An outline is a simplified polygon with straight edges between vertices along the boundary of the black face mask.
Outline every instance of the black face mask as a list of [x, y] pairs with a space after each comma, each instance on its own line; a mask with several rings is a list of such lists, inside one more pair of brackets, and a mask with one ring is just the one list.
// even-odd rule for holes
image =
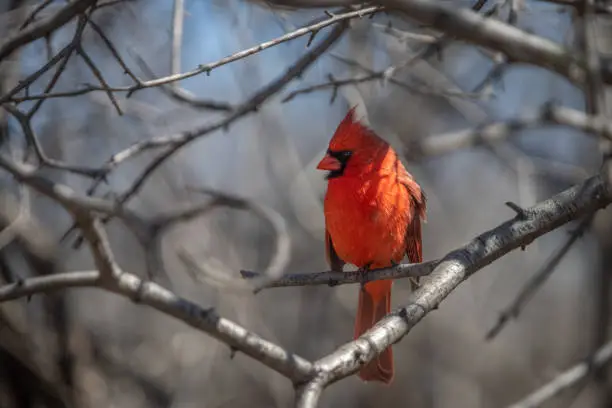
[[339, 151], [333, 151], [329, 149], [327, 151], [328, 155], [338, 160], [341, 166], [338, 170], [333, 170], [328, 173], [325, 178], [327, 180], [339, 177], [343, 175], [347, 164], [353, 152], [347, 150]]

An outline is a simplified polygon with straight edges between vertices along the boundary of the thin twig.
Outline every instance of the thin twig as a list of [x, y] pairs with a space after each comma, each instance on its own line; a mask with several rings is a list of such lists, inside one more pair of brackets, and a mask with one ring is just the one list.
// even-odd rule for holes
[[34, 8], [27, 18], [26, 18], [22, 24], [19, 29], [22, 30], [35, 20], [36, 16], [54, 1], [52, 0], [44, 0]]
[[544, 104], [540, 109], [521, 118], [516, 118], [505, 121], [495, 122], [464, 130], [429, 136], [421, 140], [417, 140], [409, 144], [404, 153], [411, 160], [416, 160], [422, 157], [426, 157], [445, 154], [461, 148], [477, 146], [485, 142], [490, 143], [502, 141], [522, 130], [554, 125], [568, 126], [582, 131], [591, 135], [600, 135], [612, 140], [612, 123], [602, 116], [592, 116], [571, 108], [556, 106], [549, 104]]
[[117, 49], [106, 35], [99, 25], [89, 18], [88, 23], [91, 27], [99, 36], [107, 47], [124, 72], [126, 74], [136, 83], [140, 83], [141, 81], [132, 71], [127, 65], [127, 64], [121, 56]]
[[76, 34], [72, 42], [61, 50], [52, 58], [39, 69], [24, 79], [19, 82], [19, 84], [5, 94], [0, 97], [0, 105], [9, 101], [15, 100], [14, 95], [24, 89], [26, 89], [45, 73], [59, 62], [64, 59], [73, 52], [76, 46]]
[[121, 117], [123, 113], [114, 95], [109, 86], [104, 78], [102, 73], [97, 67], [86, 51], [83, 48], [79, 43], [76, 49], [78, 54], [80, 55], [90, 69], [93, 74], [98, 80], [108, 96], [116, 110]]
[[42, 165], [52, 168], [63, 170], [88, 177], [93, 178], [103, 177], [106, 173], [104, 169], [83, 167], [79, 166], [73, 166], [57, 160], [47, 157], [39, 140], [31, 126], [29, 114], [27, 115], [23, 113], [11, 104], [6, 104], [2, 107], [11, 114], [19, 123], [26, 139], [32, 147], [38, 159]]
[[[303, 56], [282, 75], [263, 88], [237, 108], [225, 118], [219, 121], [179, 134], [152, 140], [145, 143], [140, 142], [114, 155], [116, 159], [113, 163], [119, 163], [126, 157], [131, 157], [153, 147], [168, 146], [166, 150], [160, 154], [140, 173], [130, 188], [119, 197], [118, 202], [122, 206], [138, 193], [153, 172], [170, 157], [184, 146], [195, 140], [220, 129], [226, 129], [236, 121], [250, 113], [258, 110], [261, 105], [284, 88], [290, 82], [295, 78], [300, 76], [328, 49], [339, 39], [347, 28], [346, 24], [339, 24], [334, 27], [325, 39]], [[74, 225], [63, 234], [62, 240], [74, 229]], [[75, 245], [80, 245], [80, 238]], [[107, 217], [105, 221], [111, 219]]]
[[550, 382], [540, 388], [519, 401], [509, 406], [508, 408], [537, 408], [561, 392], [577, 384], [584, 379], [595, 370], [601, 368], [610, 362], [612, 358], [612, 342], [605, 345], [601, 348], [589, 359], [569, 369], [556, 377]]
[[[165, 93], [170, 97], [177, 101], [185, 103], [195, 108], [228, 112], [232, 110], [232, 106], [228, 103], [197, 97], [187, 90], [180, 87], [174, 83], [160, 85], [158, 89]], [[135, 55], [136, 62], [147, 77], [153, 78], [157, 77], [153, 71], [140, 56]]]
[[[537, 0], [539, 1], [563, 6], [567, 6], [575, 8], [579, 8], [583, 6], [583, 0]], [[607, 4], [604, 2], [595, 2], [594, 9], [595, 13], [600, 14], [612, 14], [612, 5]]]
[[490, 340], [497, 336], [508, 322], [512, 319], [517, 319], [521, 311], [531, 299], [537, 291], [553, 273], [574, 244], [578, 239], [582, 237], [591, 224], [594, 215], [590, 215], [585, 218], [571, 234], [569, 238], [562, 244], [544, 264], [541, 269], [537, 272], [526, 282], [513, 302], [502, 311], [500, 313], [497, 322], [489, 331], [486, 335], [486, 340]]
[[89, 85], [77, 90], [71, 91], [16, 97], [12, 99], [15, 102], [20, 103], [29, 100], [47, 99], [61, 97], [77, 96], [96, 91], [127, 92], [128, 96], [139, 90], [147, 88], [156, 87], [182, 80], [204, 73], [209, 74], [212, 70], [255, 54], [288, 41], [310, 34], [312, 36], [328, 26], [346, 22], [351, 19], [358, 18], [376, 13], [384, 9], [378, 5], [357, 10], [334, 15], [320, 22], [303, 27], [292, 32], [255, 46], [230, 55], [217, 61], [208, 64], [204, 64], [193, 70], [184, 73], [176, 74], [141, 82], [131, 86], [119, 87], [110, 87], [106, 88], [97, 86]]
[[31, 42], [44, 37], [48, 35], [52, 32], [66, 24], [75, 16], [84, 12], [89, 7], [95, 4], [96, 0], [76, 0], [69, 3], [52, 16], [36, 23], [34, 23], [8, 37], [0, 46], [0, 63], [15, 50]]
[[[360, 69], [369, 73], [363, 76], [357, 76], [345, 79], [339, 80], [329, 74], [329, 81], [319, 84], [298, 89], [287, 94], [282, 100], [283, 103], [288, 102], [298, 96], [315, 92], [331, 89], [332, 93], [331, 102], [335, 100], [338, 89], [344, 86], [372, 82], [380, 79], [382, 83], [389, 82], [402, 88], [410, 92], [426, 95], [434, 95], [450, 97], [455, 97], [475, 99], [480, 99], [484, 95], [481, 93], [471, 93], [459, 91], [452, 91], [441, 89], [436, 89], [429, 87], [410, 84], [393, 78], [393, 76], [399, 67], [398, 65], [392, 65], [382, 70], [378, 71], [372, 70], [364, 66], [360, 65]], [[331, 55], [331, 56], [340, 60], [350, 61], [342, 57]]]
[[[397, 279], [413, 277], [421, 277], [429, 275], [439, 263], [438, 259], [417, 264], [400, 264], [393, 267], [371, 270], [365, 276], [362, 272], [356, 271], [351, 271], [341, 272], [329, 271], [313, 273], [291, 274], [285, 275], [279, 279], [271, 282], [260, 289], [299, 286], [324, 285], [334, 286], [346, 284], [364, 283], [377, 280], [388, 279]], [[261, 273], [243, 270], [239, 271], [244, 279], [253, 279], [261, 276]]]
[[24, 279], [0, 287], [0, 303], [42, 293], [48, 293], [74, 287], [89, 287], [94, 286], [98, 283], [100, 275], [98, 271], [84, 271], [82, 272], [68, 272]]
[[[79, 19], [72, 39], [69, 45], [65, 48], [66, 52], [64, 57], [58, 65], [51, 79], [45, 88], [43, 92], [46, 93], [50, 92], [56, 85], [61, 75], [65, 70], [68, 63], [73, 53], [78, 46], [82, 38], [83, 32], [85, 28], [86, 16], [82, 15]], [[33, 106], [28, 113], [28, 118], [31, 119], [40, 108], [45, 100], [42, 99], [35, 102]]]

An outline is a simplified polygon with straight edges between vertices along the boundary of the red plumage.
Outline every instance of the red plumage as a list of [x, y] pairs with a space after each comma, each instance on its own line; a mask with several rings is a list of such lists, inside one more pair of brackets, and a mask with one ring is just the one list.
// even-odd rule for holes
[[[412, 263], [422, 263], [421, 219], [425, 220], [426, 202], [424, 193], [405, 168], [391, 146], [355, 118], [355, 108], [352, 108], [339, 125], [329, 144], [329, 150], [316, 168], [330, 171], [324, 205], [326, 231], [325, 237], [326, 256], [332, 270], [341, 271], [345, 263], [351, 263], [362, 269], [373, 269], [387, 267], [400, 262], [406, 254]], [[360, 292], [354, 333], [355, 339], [368, 330], [390, 311], [392, 280], [381, 280], [367, 283]], [[389, 346], [379, 357], [362, 368], [358, 376], [365, 381], [378, 381], [388, 384], [392, 381], [394, 373], [392, 350]]]

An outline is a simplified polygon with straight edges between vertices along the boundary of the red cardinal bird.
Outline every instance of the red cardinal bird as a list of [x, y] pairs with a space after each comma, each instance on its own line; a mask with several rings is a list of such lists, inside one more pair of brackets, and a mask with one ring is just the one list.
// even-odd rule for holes
[[[345, 263], [352, 263], [363, 271], [391, 266], [400, 262], [406, 254], [412, 263], [422, 263], [421, 219], [425, 220], [426, 198], [420, 187], [406, 170], [391, 146], [355, 118], [355, 108], [352, 108], [340, 124], [330, 142], [326, 155], [318, 164], [317, 169], [330, 171], [327, 176], [328, 186], [324, 201], [326, 233], [325, 240], [327, 260], [333, 270], [341, 271]], [[354, 334], [357, 338], [390, 312], [392, 280], [380, 280], [366, 283], [360, 292]], [[383, 353], [360, 370], [359, 377], [365, 381], [379, 381], [388, 385], [394, 377], [394, 368], [392, 350], [390, 345]]]

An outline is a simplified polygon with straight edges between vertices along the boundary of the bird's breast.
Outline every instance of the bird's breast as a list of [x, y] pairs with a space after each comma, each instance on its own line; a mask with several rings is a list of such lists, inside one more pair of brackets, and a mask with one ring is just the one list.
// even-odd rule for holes
[[372, 178], [341, 178], [330, 180], [324, 203], [326, 226], [338, 255], [345, 261], [360, 267], [372, 263], [372, 268], [389, 266], [391, 261], [400, 262], [404, 255], [406, 244], [406, 231], [412, 215], [409, 193], [392, 175]]

